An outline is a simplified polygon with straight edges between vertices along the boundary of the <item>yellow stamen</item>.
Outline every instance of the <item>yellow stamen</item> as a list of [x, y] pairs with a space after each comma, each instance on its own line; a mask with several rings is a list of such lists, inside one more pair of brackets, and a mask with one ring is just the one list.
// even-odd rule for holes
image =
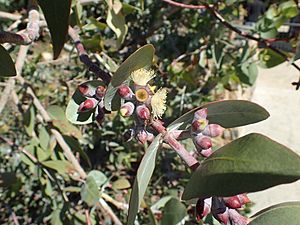
[[135, 92], [136, 99], [140, 102], [146, 102], [148, 99], [149, 95], [147, 91], [145, 89], [141, 88], [139, 89]]
[[152, 111], [154, 118], [158, 118], [157, 117], [161, 118], [161, 117], [164, 113], [166, 109], [166, 105], [167, 91], [165, 88], [161, 88], [163, 89], [160, 89], [153, 95], [151, 99], [151, 103]]
[[121, 108], [120, 111], [121, 116], [125, 117], [128, 111], [129, 110], [125, 108]]

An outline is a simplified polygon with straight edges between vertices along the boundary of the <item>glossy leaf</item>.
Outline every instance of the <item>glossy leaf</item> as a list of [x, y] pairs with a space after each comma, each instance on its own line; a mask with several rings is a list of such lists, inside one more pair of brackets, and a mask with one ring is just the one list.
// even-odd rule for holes
[[184, 123], [181, 127], [185, 127], [192, 122], [194, 115], [196, 111], [202, 108], [208, 108], [208, 119], [210, 123], [218, 124], [226, 128], [231, 128], [250, 124], [259, 122], [268, 118], [269, 114], [265, 109], [258, 105], [254, 103], [248, 101], [240, 100], [225, 100], [223, 101], [219, 101], [206, 104], [200, 107], [194, 109], [188, 112], [177, 119], [168, 126], [169, 127], [174, 125], [178, 123]]
[[175, 225], [182, 221], [187, 214], [185, 205], [175, 198], [171, 198], [166, 204], [163, 210], [163, 215], [161, 225]]
[[0, 46], [0, 77], [7, 77], [16, 76], [16, 71], [14, 63], [12, 59], [6, 49], [1, 45]]
[[128, 57], [120, 66], [117, 70], [112, 78], [111, 83], [113, 87], [117, 87], [123, 83], [130, 76], [131, 72], [144, 67], [150, 67], [152, 64], [153, 59], [155, 50], [153, 46], [154, 45], [148, 44], [140, 48]]
[[184, 200], [195, 198], [215, 196], [231, 196], [242, 193], [259, 191], [281, 184], [293, 182], [300, 179], [300, 157], [295, 153], [286, 147], [260, 134], [253, 133], [235, 140], [219, 149], [201, 163], [198, 169], [194, 172], [185, 189], [183, 196]]
[[99, 199], [99, 195], [98, 186], [96, 182], [92, 176], [88, 176], [85, 183], [84, 184], [81, 189], [81, 197], [84, 202], [89, 206], [91, 207], [95, 205], [98, 201]]
[[276, 66], [284, 62], [285, 62], [285, 58], [280, 55], [272, 50], [270, 49], [263, 49], [259, 54], [260, 66], [264, 68], [271, 68]]
[[[95, 110], [93, 110], [86, 112], [78, 112], [79, 107], [81, 103], [85, 101], [87, 98], [81, 94], [77, 87], [75, 92], [69, 102], [66, 109], [66, 117], [71, 123], [76, 124], [88, 124], [93, 122], [94, 120], [95, 114]], [[100, 86], [100, 85], [104, 86], [104, 82], [97, 80], [92, 80], [94, 81], [89, 81], [84, 83], [84, 84], [88, 84], [94, 87]]]
[[66, 40], [66, 36], [68, 31], [69, 21], [70, 10], [71, 4], [71, 0], [38, 0], [38, 4], [39, 4], [45, 16], [46, 21], [49, 29], [50, 31], [53, 47], [54, 59], [58, 58], [59, 55], [63, 47]]
[[133, 225], [140, 205], [142, 200], [145, 193], [151, 177], [155, 168], [157, 151], [158, 151], [161, 141], [161, 139], [162, 135], [160, 134], [156, 136], [156, 137], [146, 151], [146, 152], [139, 166], [130, 197], [129, 208], [127, 223], [129, 225]]
[[299, 225], [300, 217], [300, 202], [298, 201], [296, 202], [288, 202], [275, 205], [267, 208], [259, 212], [253, 216], [251, 217], [252, 221], [248, 224], [251, 225], [281, 225], [285, 224], [292, 225]]

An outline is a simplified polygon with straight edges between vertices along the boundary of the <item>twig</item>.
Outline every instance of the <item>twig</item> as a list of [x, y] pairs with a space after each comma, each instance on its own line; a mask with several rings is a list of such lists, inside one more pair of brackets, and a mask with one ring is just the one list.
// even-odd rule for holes
[[193, 9], [204, 9], [207, 7], [204, 5], [192, 5], [188, 4], [180, 3], [170, 0], [161, 0], [172, 5], [184, 8]]
[[0, 11], [0, 18], [2, 18], [12, 20], [16, 20], [16, 21], [21, 19], [23, 17], [20, 15], [14, 14], [6, 12]]
[[117, 217], [109, 206], [104, 199], [100, 198], [99, 201], [100, 205], [102, 206], [105, 211], [110, 217], [114, 223], [116, 225], [122, 225], [122, 224], [118, 217]]
[[126, 210], [129, 208], [128, 204], [120, 202], [117, 201], [105, 193], [101, 193], [101, 197], [107, 202], [110, 202], [111, 203], [119, 209]]
[[190, 169], [195, 170], [197, 169], [200, 164], [199, 164], [198, 160], [191, 155], [185, 148], [185, 147], [176, 140], [180, 135], [181, 134], [170, 132], [169, 133], [159, 120], [153, 120], [151, 123], [151, 125], [154, 129], [160, 133], [162, 133], [164, 137], [164, 141], [169, 145], [172, 147], [172, 148], [181, 158], [187, 165]]
[[[259, 37], [256, 37], [246, 32], [244, 32], [237, 28], [232, 25], [227, 21], [225, 19], [214, 7], [213, 5], [210, 5], [202, 1], [202, 5], [189, 5], [180, 3], [170, 0], [161, 0], [175, 6], [182, 7], [182, 8], [197, 9], [203, 7], [207, 9], [210, 13], [226, 27], [239, 35], [248, 39], [253, 40], [272, 50], [276, 53], [280, 55], [285, 61], [289, 62], [290, 60], [288, 56], [284, 53], [273, 46], [271, 44], [269, 41]], [[295, 85], [297, 91], [300, 87], [300, 76], [298, 82], [293, 82], [292, 85]], [[300, 68], [294, 61], [291, 65], [300, 72]]]
[[20, 224], [16, 215], [14, 211], [12, 211], [11, 216], [15, 225], [20, 225]]
[[99, 67], [96, 63], [92, 62], [87, 53], [83, 45], [80, 40], [80, 38], [76, 30], [74, 29], [70, 26], [68, 31], [69, 35], [73, 41], [77, 50], [80, 60], [83, 63], [88, 67], [88, 70], [94, 73], [104, 81], [108, 86], [109, 82], [110, 84], [111, 76]]
[[86, 225], [91, 225], [91, 220], [90, 216], [89, 211], [87, 208], [85, 211], [86, 223]]

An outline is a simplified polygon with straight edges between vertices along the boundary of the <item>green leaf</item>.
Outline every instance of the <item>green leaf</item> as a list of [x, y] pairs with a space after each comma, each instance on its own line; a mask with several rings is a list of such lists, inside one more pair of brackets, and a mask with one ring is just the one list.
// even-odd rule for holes
[[68, 31], [69, 22], [69, 18], [71, 5], [71, 0], [63, 0], [65, 1], [57, 0], [38, 0], [38, 4], [39, 4], [45, 16], [46, 21], [49, 29], [50, 31], [53, 47], [54, 57], [54, 59], [58, 58], [59, 55], [63, 47], [66, 40], [66, 36]]
[[297, 5], [294, 0], [289, 0], [284, 2], [279, 5], [278, 10], [282, 13], [284, 17], [289, 18], [291, 18], [297, 16], [299, 11]]
[[286, 147], [260, 134], [253, 133], [240, 138], [220, 148], [209, 157], [205, 159], [193, 174], [187, 185], [183, 194], [183, 199], [187, 200], [194, 198], [204, 198], [212, 196], [231, 196], [242, 193], [259, 191], [281, 184], [293, 182], [300, 179], [300, 157], [295, 153]]
[[99, 195], [98, 186], [96, 182], [93, 177], [94, 176], [88, 176], [85, 183], [84, 184], [81, 189], [81, 192], [80, 192], [82, 200], [89, 206], [91, 207], [95, 205], [98, 201], [99, 199]]
[[128, 215], [127, 222], [128, 225], [133, 225], [140, 205], [151, 177], [155, 168], [157, 151], [158, 151], [161, 141], [162, 134], [160, 134], [156, 136], [156, 137], [147, 149], [138, 169], [136, 178], [135, 179], [130, 198]]
[[52, 124], [59, 129], [60, 132], [65, 135], [72, 136], [78, 139], [82, 139], [83, 138], [80, 130], [75, 126], [70, 123], [67, 119], [65, 115], [65, 111], [62, 107], [55, 105], [51, 105], [47, 110], [52, 120]]
[[7, 77], [16, 76], [16, 71], [14, 63], [12, 59], [6, 49], [1, 45], [0, 46], [0, 77]]
[[253, 219], [249, 224], [250, 225], [281, 225], [285, 224], [292, 225], [299, 225], [300, 217], [300, 202], [299, 201], [295, 202], [288, 202], [275, 205], [267, 208], [259, 212], [250, 218]]
[[80, 192], [81, 190], [81, 188], [73, 186], [67, 186], [69, 187], [65, 187], [63, 190], [63, 191], [68, 192]]
[[161, 225], [175, 225], [182, 221], [187, 214], [185, 205], [175, 198], [171, 198], [166, 204], [163, 210], [163, 215]]
[[153, 211], [155, 211], [159, 210], [166, 205], [167, 202], [172, 198], [174, 197], [170, 196], [164, 196], [163, 198], [159, 199], [156, 203], [152, 205], [150, 209]]
[[223, 101], [218, 101], [206, 104], [200, 107], [194, 109], [188, 112], [177, 119], [168, 126], [169, 127], [175, 124], [179, 123], [183, 123], [182, 127], [185, 127], [192, 122], [194, 115], [196, 111], [202, 108], [208, 108], [208, 119], [210, 123], [218, 124], [226, 128], [231, 128], [250, 124], [259, 122], [268, 118], [269, 114], [265, 109], [258, 105], [254, 103], [248, 101], [240, 100], [225, 100]]
[[120, 98], [121, 97], [117, 94], [117, 87], [113, 87], [110, 82], [110, 84], [108, 86], [104, 99], [104, 106], [106, 110], [111, 111], [116, 111], [120, 108], [124, 101], [124, 100]]
[[48, 147], [50, 140], [50, 136], [47, 131], [47, 130], [44, 126], [40, 126], [39, 131], [39, 138], [40, 146], [45, 150], [49, 149], [48, 148]]
[[260, 61], [260, 66], [263, 68], [271, 68], [276, 66], [284, 62], [285, 62], [285, 58], [280, 55], [272, 50], [270, 49], [265, 49], [260, 52], [258, 57]]
[[[76, 124], [88, 124], [93, 122], [94, 120], [95, 114], [95, 110], [91, 110], [87, 112], [78, 112], [79, 107], [81, 103], [85, 101], [87, 98], [81, 94], [79, 90], [77, 88], [71, 99], [68, 104], [66, 110], [66, 117], [71, 123]], [[92, 87], [104, 86], [104, 82], [97, 80], [92, 80], [94, 81], [90, 81], [83, 83]]]
[[239, 74], [238, 72], [238, 76], [241, 82], [242, 82], [249, 85], [253, 85], [257, 78], [258, 72], [258, 71], [257, 67], [255, 63], [243, 63], [241, 67], [241, 70]]
[[64, 175], [69, 173], [75, 170], [73, 166], [70, 162], [61, 160], [49, 160], [51, 161], [46, 161], [42, 162], [43, 165], [47, 167], [57, 171], [59, 174]]
[[61, 217], [62, 217], [61, 214], [61, 209], [56, 209], [52, 212], [51, 217], [51, 225], [62, 225], [64, 224]]
[[102, 172], [95, 170], [91, 170], [93, 171], [90, 171], [88, 175], [89, 177], [93, 177], [98, 187], [102, 186], [108, 179], [107, 178]]
[[28, 109], [23, 115], [24, 122], [24, 126], [26, 131], [29, 136], [32, 136], [33, 134], [35, 123], [35, 111], [33, 106], [31, 105]]
[[121, 190], [123, 189], [127, 189], [131, 187], [130, 183], [127, 179], [123, 178], [122, 178], [120, 179], [119, 179], [113, 182], [112, 184], [112, 188], [115, 189]]
[[112, 78], [111, 83], [113, 87], [117, 87], [123, 83], [130, 75], [132, 72], [138, 69], [145, 67], [150, 67], [152, 64], [153, 59], [155, 50], [153, 46], [154, 45], [148, 44], [140, 48], [128, 57], [120, 66], [117, 70]]
[[42, 162], [43, 161], [44, 161], [50, 157], [51, 155], [51, 151], [47, 150], [49, 149], [45, 150], [39, 147], [36, 147], [36, 153], [38, 161]]
[[[115, 0], [112, 6], [109, 5], [109, 8], [107, 18], [106, 20], [107, 24], [113, 31], [116, 34], [117, 38], [117, 48], [118, 46], [118, 49], [125, 39], [128, 29], [127, 24], [126, 26], [125, 16], [122, 11], [122, 4], [120, 1], [116, 0]], [[115, 9], [118, 7], [120, 9]]]

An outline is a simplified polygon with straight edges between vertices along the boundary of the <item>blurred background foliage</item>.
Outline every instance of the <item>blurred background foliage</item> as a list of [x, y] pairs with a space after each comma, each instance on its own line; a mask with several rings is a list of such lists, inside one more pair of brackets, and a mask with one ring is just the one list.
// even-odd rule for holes
[[[28, 82], [53, 119], [53, 124], [43, 123], [32, 103], [31, 97], [26, 94], [26, 86], [17, 85], [15, 89], [17, 96], [12, 98], [1, 115], [0, 130], [0, 224], [13, 224], [12, 214], [16, 215], [20, 224], [86, 224], [85, 210], [90, 209], [92, 224], [111, 224], [110, 219], [95, 206], [95, 192], [98, 188], [121, 203], [128, 204], [130, 190], [140, 161], [146, 146], [141, 146], [134, 142], [125, 142], [122, 135], [131, 125], [132, 121], [122, 118], [114, 112], [106, 116], [105, 121], [100, 125], [96, 123], [82, 126], [74, 126], [67, 121], [64, 114], [67, 103], [78, 85], [95, 77], [80, 62], [73, 45], [69, 40], [66, 45], [59, 59], [52, 61], [49, 31], [44, 27], [39, 39], [30, 50], [22, 75]], [[111, 1], [86, 4], [82, 5], [74, 0], [72, 4], [71, 24], [77, 26], [83, 43], [93, 60], [103, 69], [112, 73], [116, 70], [117, 66], [139, 47], [147, 43], [153, 44], [156, 50], [154, 68], [157, 72], [156, 82], [160, 85], [168, 88], [168, 109], [165, 115], [164, 123], [168, 124], [187, 111], [204, 103], [225, 98], [230, 91], [243, 90], [254, 84], [258, 72], [257, 65], [261, 64], [266, 67], [271, 67], [285, 60], [270, 50], [260, 49], [256, 45], [238, 36], [218, 22], [207, 10], [195, 10], [176, 8], [161, 1], [149, 0], [134, 0], [114, 1], [112, 6], [108, 7]], [[159, 155], [155, 172], [142, 204], [143, 209], [139, 216], [140, 224], [153, 224], [153, 212], [156, 219], [160, 220], [161, 211], [173, 210], [168, 206], [164, 207], [165, 196], [173, 196], [176, 200], [182, 191], [190, 172], [174, 152], [164, 149]], [[246, 30], [265, 39], [278, 38], [280, 26], [299, 13], [294, 1], [274, 1], [267, 13], [261, 17], [256, 26]], [[95, 178], [87, 186], [72, 176], [72, 169], [55, 140], [49, 131], [53, 126], [59, 129], [87, 172]], [[246, 11], [243, 7], [243, 0], [209, 1], [218, 4], [219, 11], [227, 21], [242, 28]], [[20, 14], [26, 19], [26, 0], [0, 0], [0, 10]], [[291, 37], [284, 45], [285, 54], [297, 60], [297, 38]], [[196, 224], [192, 207], [176, 202], [180, 211], [187, 210], [186, 224]], [[118, 209], [115, 204], [110, 204], [123, 223], [126, 219], [126, 210]], [[12, 22], [0, 19], [0, 30], [7, 30]], [[23, 30], [27, 25], [23, 19], [13, 31]], [[9, 50], [15, 58], [19, 47], [13, 45]], [[222, 145], [227, 140], [217, 140], [217, 146]], [[35, 160], [22, 153], [24, 148]], [[187, 149], [192, 150], [191, 143], [186, 142]], [[9, 187], [1, 187], [4, 183], [9, 183]], [[2, 78], [1, 89], [6, 85]], [[197, 0], [185, 2], [197, 4]], [[249, 212], [249, 208], [245, 208], [245, 213]]]

